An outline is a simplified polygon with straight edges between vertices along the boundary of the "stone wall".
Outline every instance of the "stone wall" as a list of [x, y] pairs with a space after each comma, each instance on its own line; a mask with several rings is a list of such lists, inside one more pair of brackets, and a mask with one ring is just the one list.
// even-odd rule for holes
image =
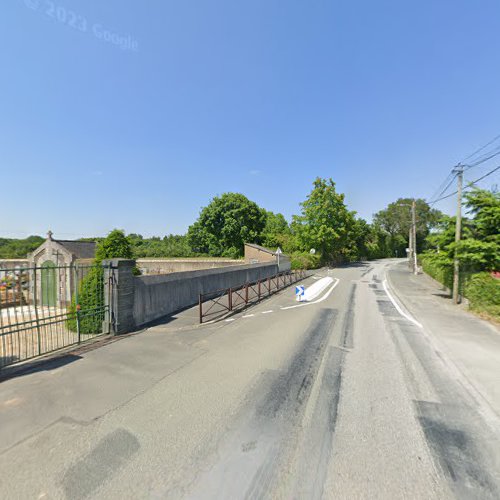
[[245, 283], [267, 278], [278, 273], [278, 266], [274, 264], [255, 264], [219, 269], [215, 269], [160, 275], [140, 276], [135, 278], [135, 284], [133, 314], [135, 325], [138, 327], [182, 309], [197, 304], [199, 299], [199, 294], [238, 286]]
[[194, 271], [198, 270], [218, 268], [230, 266], [241, 265], [245, 264], [244, 260], [223, 259], [217, 258], [195, 259], [153, 259], [141, 258], [136, 260], [137, 266], [143, 275], [149, 275], [168, 274], [178, 272]]
[[232, 266], [231, 267], [156, 275], [134, 276], [133, 271], [136, 264], [135, 260], [119, 259], [113, 259], [102, 263], [105, 267], [105, 301], [108, 306], [107, 319], [111, 324], [111, 331], [115, 334], [126, 333], [183, 309], [197, 304], [199, 300], [199, 295], [220, 290], [239, 286], [249, 282], [265, 279], [275, 275], [279, 272], [291, 270], [289, 265], [278, 265], [274, 263]]

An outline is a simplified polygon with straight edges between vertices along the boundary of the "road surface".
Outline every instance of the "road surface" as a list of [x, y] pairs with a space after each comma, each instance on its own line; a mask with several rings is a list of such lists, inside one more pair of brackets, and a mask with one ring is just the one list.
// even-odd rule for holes
[[[500, 499], [500, 427], [494, 391], [498, 383], [482, 391], [481, 380], [497, 376], [486, 369], [466, 370], [432, 327], [435, 317], [426, 317], [425, 301], [414, 296], [404, 304], [404, 285], [411, 278], [400, 261], [386, 260], [321, 271], [304, 282], [307, 287], [324, 275], [334, 279], [322, 295], [306, 304], [295, 303], [292, 287], [222, 322], [197, 327], [189, 324], [196, 311], [188, 311], [175, 322], [157, 326], [102, 347], [62, 359], [39, 370], [0, 382], [0, 498], [82, 498], [309, 499], [433, 499]], [[471, 326], [486, 329], [492, 356], [500, 354], [498, 333], [472, 318]], [[407, 305], [421, 305], [417, 316]]]

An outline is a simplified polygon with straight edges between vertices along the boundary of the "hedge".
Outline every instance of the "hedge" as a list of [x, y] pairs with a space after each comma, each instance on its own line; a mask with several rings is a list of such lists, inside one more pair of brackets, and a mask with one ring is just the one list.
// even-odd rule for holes
[[[102, 323], [104, 319], [104, 296], [103, 269], [100, 265], [91, 268], [88, 274], [80, 282], [78, 288], [78, 301], [80, 308], [80, 334], [97, 334], [102, 332]], [[77, 332], [76, 311], [76, 297], [74, 297], [69, 308], [67, 326], [73, 332]]]
[[[470, 309], [477, 312], [485, 314], [500, 322], [500, 279], [494, 278], [489, 272], [477, 272], [473, 273], [462, 270], [459, 291], [461, 295], [468, 299]], [[453, 286], [453, 267], [436, 261], [436, 257], [423, 254], [421, 260], [422, 268], [424, 272], [451, 290]]]
[[500, 320], [500, 279], [494, 278], [489, 272], [483, 272], [472, 275], [466, 282], [464, 288], [464, 296], [468, 299], [472, 310], [489, 315], [497, 320]]

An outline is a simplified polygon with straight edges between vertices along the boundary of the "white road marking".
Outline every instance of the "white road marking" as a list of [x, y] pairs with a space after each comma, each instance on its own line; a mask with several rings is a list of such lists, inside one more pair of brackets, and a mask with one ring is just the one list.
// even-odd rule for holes
[[224, 320], [227, 322], [230, 322], [235, 321], [235, 318], [229, 318]]
[[246, 314], [248, 315], [243, 315], [242, 318], [247, 318], [255, 316], [255, 314]]
[[310, 305], [318, 303], [324, 301], [330, 295], [333, 290], [338, 284], [341, 281], [337, 278], [335, 278], [335, 282], [325, 294], [321, 298], [311, 302], [308, 302], [286, 307], [281, 307], [281, 310], [286, 310], [301, 307]]
[[301, 301], [306, 302], [310, 302], [317, 298], [323, 291], [327, 289], [330, 285], [334, 281], [332, 277], [328, 276], [322, 278], [306, 288], [303, 294]]
[[419, 322], [409, 315], [405, 313], [390, 293], [387, 286], [387, 280], [383, 280], [383, 287], [388, 297], [391, 301], [400, 315], [401, 315], [409, 321], [421, 328], [423, 328], [422, 324], [419, 323]]
[[260, 313], [262, 314], [266, 314], [271, 313], [274, 311], [272, 310], [267, 310], [269, 311], [264, 311]]

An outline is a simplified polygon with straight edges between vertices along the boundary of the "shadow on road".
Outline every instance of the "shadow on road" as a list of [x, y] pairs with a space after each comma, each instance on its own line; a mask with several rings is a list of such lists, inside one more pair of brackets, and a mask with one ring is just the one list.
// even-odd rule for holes
[[81, 356], [73, 354], [66, 354], [52, 359], [40, 359], [25, 363], [20, 366], [13, 366], [0, 370], [0, 382], [2, 382], [9, 379], [43, 371], [51, 371], [67, 365], [83, 358]]

